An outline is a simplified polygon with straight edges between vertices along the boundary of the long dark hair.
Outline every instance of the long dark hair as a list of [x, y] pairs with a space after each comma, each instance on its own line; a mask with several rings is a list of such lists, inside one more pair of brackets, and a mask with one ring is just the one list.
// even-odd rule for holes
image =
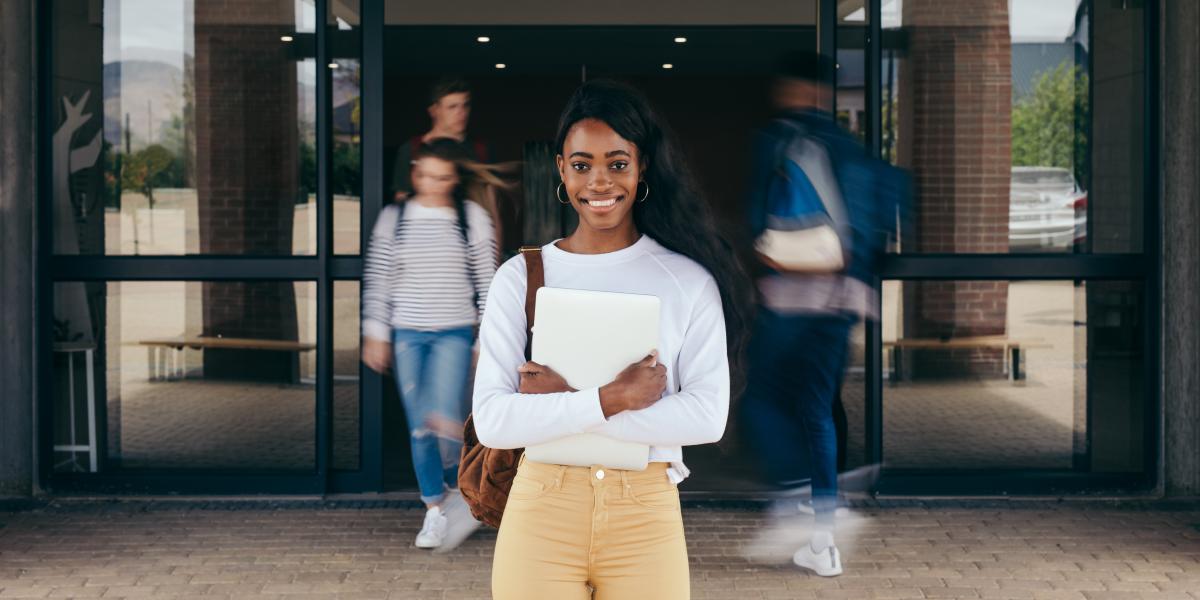
[[731, 244], [718, 230], [711, 210], [689, 169], [674, 135], [641, 94], [629, 86], [611, 81], [595, 80], [582, 85], [569, 100], [559, 121], [555, 149], [561, 155], [569, 131], [578, 122], [587, 119], [599, 119], [638, 148], [644, 180], [650, 189], [648, 201], [634, 204], [633, 217], [638, 231], [649, 236], [668, 249], [688, 257], [702, 266], [713, 276], [720, 290], [725, 320], [733, 397], [739, 395], [744, 381], [743, 352], [749, 332], [752, 285]]

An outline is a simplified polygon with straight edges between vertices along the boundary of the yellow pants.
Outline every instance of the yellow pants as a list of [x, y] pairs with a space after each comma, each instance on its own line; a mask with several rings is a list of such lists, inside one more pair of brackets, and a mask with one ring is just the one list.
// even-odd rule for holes
[[511, 490], [497, 538], [492, 575], [493, 600], [670, 600], [690, 598], [689, 569], [678, 492], [666, 475], [667, 463], [651, 463], [644, 472], [552, 465], [526, 461], [521, 464]]

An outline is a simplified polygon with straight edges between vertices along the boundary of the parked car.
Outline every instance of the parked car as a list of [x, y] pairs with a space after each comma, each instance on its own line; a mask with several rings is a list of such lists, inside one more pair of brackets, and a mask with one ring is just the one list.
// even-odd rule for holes
[[1087, 194], [1079, 185], [1069, 169], [1055, 167], [1013, 167], [1010, 196], [1009, 231], [1010, 251], [1074, 251], [1080, 249], [1087, 236]]

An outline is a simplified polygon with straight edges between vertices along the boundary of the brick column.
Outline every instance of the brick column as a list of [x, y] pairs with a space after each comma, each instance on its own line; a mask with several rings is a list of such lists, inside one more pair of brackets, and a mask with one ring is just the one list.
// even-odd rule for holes
[[[903, 6], [903, 22], [909, 45], [900, 70], [900, 162], [912, 170], [916, 189], [914, 212], [915, 237], [907, 250], [925, 253], [1008, 252], [1008, 217], [1011, 170], [1011, 48], [1007, 0], [960, 0], [951, 8], [942, 0], [906, 0]], [[905, 337], [958, 337], [1006, 333], [1007, 282], [916, 282], [905, 285]], [[910, 361], [915, 375], [997, 375], [1002, 371], [1003, 355], [997, 350], [914, 352]]]
[[[293, 222], [299, 191], [300, 124], [298, 110], [297, 57], [292, 54], [293, 45], [281, 42], [281, 35], [294, 33], [291, 2], [200, 1], [195, 4], [195, 65], [196, 165], [200, 252], [207, 254], [250, 255], [292, 255]], [[288, 340], [297, 340], [294, 286], [291, 282], [205, 282], [203, 335]], [[206, 350], [205, 375], [269, 379], [286, 377], [296, 356], [288, 353]]]

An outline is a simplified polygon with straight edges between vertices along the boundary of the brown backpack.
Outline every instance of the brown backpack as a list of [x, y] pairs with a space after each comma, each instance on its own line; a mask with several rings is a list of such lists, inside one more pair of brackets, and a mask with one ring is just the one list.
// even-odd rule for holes
[[[476, 434], [472, 416], [469, 415], [464, 425], [464, 435], [458, 475], [459, 488], [473, 515], [482, 522], [494, 527], [499, 527], [523, 449], [504, 450], [489, 448], [480, 444]], [[544, 273], [540, 247], [523, 247], [519, 250], [525, 259], [527, 268], [527, 290], [525, 308], [527, 322], [526, 359], [530, 360], [531, 350], [530, 346], [536, 301], [536, 293], [544, 284]]]

